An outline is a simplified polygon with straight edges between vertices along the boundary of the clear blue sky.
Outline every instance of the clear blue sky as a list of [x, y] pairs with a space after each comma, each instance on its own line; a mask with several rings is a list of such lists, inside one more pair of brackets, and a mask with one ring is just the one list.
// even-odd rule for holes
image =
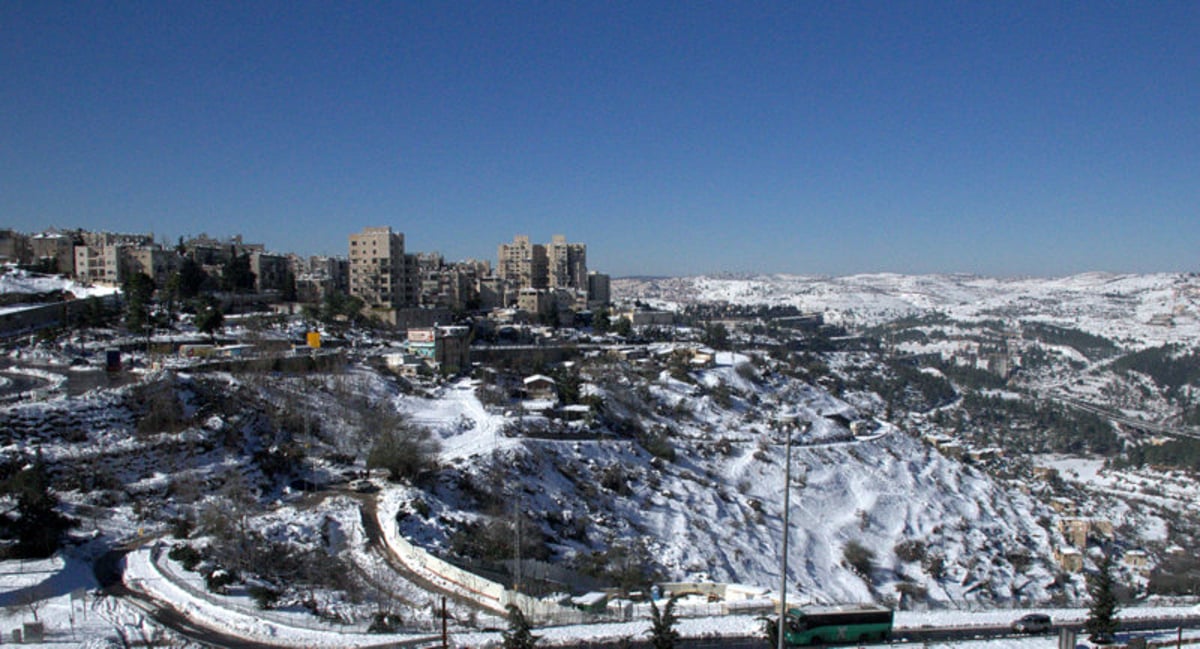
[[440, 251], [450, 259], [495, 257], [496, 245], [524, 233], [541, 242], [558, 233], [589, 245], [589, 267], [618, 275], [750, 271], [837, 274], [880, 271], [1055, 275], [1091, 270], [1143, 272], [1200, 269], [1200, 2], [1166, 2], [598, 2], [76, 2], [0, 2], [0, 226], [33, 232], [52, 226], [178, 235], [240, 233], [275, 250], [346, 255], [348, 234], [383, 224], [405, 232], [409, 251]]

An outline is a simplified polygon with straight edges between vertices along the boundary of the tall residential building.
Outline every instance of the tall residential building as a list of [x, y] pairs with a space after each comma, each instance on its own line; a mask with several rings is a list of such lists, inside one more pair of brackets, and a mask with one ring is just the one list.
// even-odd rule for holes
[[593, 271], [587, 277], [587, 292], [589, 308], [597, 308], [607, 306], [611, 301], [611, 284], [609, 275], [600, 273]]
[[405, 306], [408, 289], [404, 248], [404, 235], [386, 227], [365, 227], [361, 233], [349, 235], [350, 294], [360, 298], [371, 308], [396, 308]]
[[546, 248], [548, 264], [548, 276], [549, 288], [560, 289], [573, 289], [586, 290], [588, 286], [587, 281], [586, 245], [581, 243], [568, 243], [564, 235], [554, 235], [551, 242]]
[[508, 284], [517, 288], [548, 288], [548, 259], [545, 245], [531, 243], [528, 236], [516, 235], [512, 243], [498, 245], [497, 275]]

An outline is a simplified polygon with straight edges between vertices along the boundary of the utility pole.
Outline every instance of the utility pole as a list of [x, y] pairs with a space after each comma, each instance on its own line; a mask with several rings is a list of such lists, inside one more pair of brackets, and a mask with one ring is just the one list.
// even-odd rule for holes
[[785, 434], [785, 463], [783, 497], [783, 513], [782, 517], [783, 531], [781, 569], [780, 604], [777, 633], [777, 649], [785, 649], [785, 622], [787, 614], [786, 596], [787, 586], [790, 494], [791, 439], [794, 428], [795, 414], [790, 413], [780, 417], [781, 427]]
[[515, 542], [514, 546], [515, 556], [514, 581], [514, 592], [521, 592], [522, 565], [521, 550], [521, 525], [520, 496], [520, 488], [517, 487], [514, 500], [514, 510]]

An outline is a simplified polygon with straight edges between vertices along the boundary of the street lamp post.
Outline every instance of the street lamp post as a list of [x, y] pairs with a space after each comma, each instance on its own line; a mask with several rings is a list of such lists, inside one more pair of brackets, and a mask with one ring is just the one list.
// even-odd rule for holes
[[780, 608], [777, 631], [777, 649], [785, 649], [785, 621], [787, 613], [786, 598], [787, 582], [790, 496], [791, 439], [794, 428], [795, 414], [790, 414], [780, 417], [781, 427], [785, 433], [785, 461], [782, 522], [783, 530], [781, 569]]

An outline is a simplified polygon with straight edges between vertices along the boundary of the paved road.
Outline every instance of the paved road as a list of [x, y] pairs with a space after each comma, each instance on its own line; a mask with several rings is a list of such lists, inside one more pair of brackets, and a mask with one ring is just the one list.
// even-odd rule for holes
[[[222, 630], [198, 624], [169, 605], [127, 587], [123, 581], [123, 560], [126, 550], [111, 550], [95, 562], [94, 569], [98, 582], [106, 594], [119, 598], [143, 612], [160, 625], [201, 646], [216, 649], [277, 649], [291, 645], [262, 643], [224, 633]], [[440, 645], [440, 638], [427, 637], [401, 642], [382, 642], [372, 645], [363, 646], [362, 649], [410, 649]]]
[[144, 594], [129, 588], [123, 582], [123, 562], [126, 550], [112, 550], [95, 561], [94, 570], [98, 582], [106, 594], [117, 597], [144, 612], [157, 623], [201, 646], [219, 649], [278, 649], [278, 645], [271, 645], [249, 641], [238, 637], [225, 634], [218, 630], [198, 625], [175, 609]]

